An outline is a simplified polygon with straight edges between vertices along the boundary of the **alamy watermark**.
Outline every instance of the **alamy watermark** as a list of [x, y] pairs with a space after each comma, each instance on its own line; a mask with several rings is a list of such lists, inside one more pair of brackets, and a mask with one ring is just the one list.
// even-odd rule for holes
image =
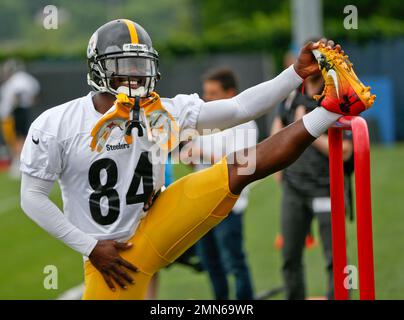
[[46, 290], [57, 290], [58, 288], [58, 270], [56, 266], [52, 265], [46, 265], [43, 270], [43, 274], [45, 274], [44, 280], [43, 281], [43, 285]]
[[[254, 173], [256, 168], [256, 152], [257, 130], [253, 129], [239, 128], [223, 131], [216, 129], [204, 129], [201, 136], [196, 130], [186, 129], [180, 132], [172, 133], [177, 137], [171, 137], [176, 141], [189, 141], [181, 149], [176, 148], [170, 153], [171, 157], [171, 163], [176, 164], [181, 163], [189, 165], [210, 165], [219, 161], [226, 156], [227, 164], [237, 164], [239, 175], [250, 175]], [[166, 164], [169, 150], [161, 147], [161, 144], [154, 143], [150, 148], [149, 153], [149, 159], [152, 164]]]
[[344, 7], [343, 13], [347, 15], [344, 20], [343, 23], [344, 28], [348, 30], [355, 29], [353, 30], [357, 30], [358, 28], [358, 10], [356, 6], [354, 5], [348, 5]]
[[48, 5], [44, 7], [43, 12], [44, 17], [43, 20], [43, 27], [48, 30], [57, 29], [58, 29], [58, 18], [59, 20], [58, 13], [58, 9], [56, 6], [52, 5]]
[[348, 290], [357, 290], [358, 288], [358, 270], [356, 266], [352, 265], [347, 265], [344, 269], [344, 274], [348, 275], [344, 278], [344, 288]]

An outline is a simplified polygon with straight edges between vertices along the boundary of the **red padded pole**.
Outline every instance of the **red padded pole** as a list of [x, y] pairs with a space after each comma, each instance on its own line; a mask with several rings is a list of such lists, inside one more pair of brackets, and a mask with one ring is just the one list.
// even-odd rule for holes
[[345, 225], [344, 180], [343, 162], [342, 141], [342, 128], [337, 127], [333, 127], [328, 130], [329, 138], [329, 158], [330, 180], [330, 186], [332, 221], [332, 240], [333, 262], [334, 284], [334, 296], [336, 300], [348, 300], [348, 291], [344, 286], [344, 280], [346, 276], [344, 269], [347, 265], [346, 244]]
[[372, 220], [371, 197], [370, 166], [370, 151], [368, 130], [366, 122], [362, 117], [352, 117], [351, 126], [353, 135], [354, 153], [355, 182], [356, 196], [357, 228], [358, 258], [359, 286], [361, 300], [375, 300], [374, 270], [373, 243], [372, 234]]

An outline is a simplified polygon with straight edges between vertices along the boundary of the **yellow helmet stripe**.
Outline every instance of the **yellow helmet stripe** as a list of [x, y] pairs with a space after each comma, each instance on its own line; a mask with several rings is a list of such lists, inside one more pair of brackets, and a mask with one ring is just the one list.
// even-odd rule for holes
[[130, 35], [131, 39], [131, 43], [134, 44], [138, 44], [139, 42], [137, 32], [135, 27], [132, 21], [125, 19], [121, 19], [124, 21], [128, 28]]

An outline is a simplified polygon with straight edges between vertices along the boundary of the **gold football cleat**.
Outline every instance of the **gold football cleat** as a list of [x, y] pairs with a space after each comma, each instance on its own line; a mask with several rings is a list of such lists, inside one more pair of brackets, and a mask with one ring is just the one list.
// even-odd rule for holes
[[370, 93], [370, 87], [364, 85], [358, 78], [353, 69], [353, 64], [349, 61], [348, 56], [335, 49], [331, 49], [320, 42], [320, 47], [312, 51], [318, 62], [319, 67], [325, 80], [325, 87], [322, 94], [314, 97], [320, 102], [320, 105], [330, 111], [346, 115], [357, 115], [363, 111], [371, 107], [375, 100], [376, 96]]

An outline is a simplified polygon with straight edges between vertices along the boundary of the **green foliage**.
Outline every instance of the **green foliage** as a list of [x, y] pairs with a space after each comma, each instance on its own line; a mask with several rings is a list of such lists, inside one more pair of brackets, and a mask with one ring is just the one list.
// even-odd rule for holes
[[261, 12], [257, 12], [252, 15], [250, 20], [246, 21], [242, 18], [227, 20], [218, 25], [209, 28], [199, 36], [187, 33], [178, 33], [175, 37], [169, 39], [166, 49], [175, 53], [224, 52], [222, 51], [241, 52], [249, 52], [259, 50], [270, 50], [277, 46], [286, 47], [290, 42], [290, 21], [286, 15], [267, 15]]
[[288, 5], [288, 1], [261, 1], [257, 0], [249, 1], [243, 0], [239, 1], [229, 0], [223, 0], [219, 1], [215, 0], [190, 0], [193, 2], [199, 3], [203, 28], [207, 28], [219, 26], [224, 22], [232, 20], [250, 20], [257, 13], [262, 13], [269, 14], [278, 12], [283, 8]]
[[[155, 47], [163, 55], [176, 55], [197, 54], [203, 52], [231, 52], [266, 51], [278, 56], [289, 48], [291, 39], [291, 14], [290, 1], [234, 0], [146, 0], [139, 1], [123, 0], [88, 0], [84, 2], [79, 0], [56, 0], [52, 3], [58, 7], [62, 17], [58, 30], [45, 30], [42, 25], [44, 7], [49, 3], [45, 0], [30, 1], [26, 0], [3, 0], [0, 15], [0, 40], [2, 44], [0, 59], [13, 55], [27, 59], [48, 58], [84, 58], [88, 38], [95, 29], [107, 21], [120, 17], [124, 17], [137, 21], [145, 27], [153, 38]], [[404, 36], [404, 4], [399, 1], [365, 0], [353, 0], [348, 3], [357, 6], [359, 17], [359, 30], [344, 30], [343, 22], [346, 15], [343, 11], [347, 4], [346, 0], [337, 0], [333, 1], [323, 0], [324, 26], [325, 36], [341, 41], [351, 41], [362, 43], [372, 40], [400, 37]]]
[[343, 14], [344, 7], [348, 5], [352, 5], [356, 6], [358, 10], [358, 14], [360, 18], [366, 20], [370, 17], [377, 15], [388, 18], [397, 19], [401, 19], [404, 15], [404, 6], [401, 1], [387, 0], [352, 0], [348, 1], [344, 0], [323, 0], [323, 13], [326, 20], [330, 18], [335, 18]]
[[167, 38], [173, 35], [183, 26], [187, 27], [191, 25], [188, 6], [188, 0], [152, 0], [142, 1], [120, 0], [88, 0], [84, 2], [79, 0], [56, 0], [51, 3], [57, 7], [59, 15], [59, 25], [57, 30], [48, 30], [43, 27], [44, 7], [50, 3], [44, 0], [4, 0], [1, 5], [0, 16], [0, 40], [2, 44], [0, 52], [0, 59], [10, 56], [17, 56], [27, 59], [60, 58], [84, 58], [88, 41], [92, 33], [101, 25], [108, 21], [119, 18], [127, 18], [137, 21], [147, 29], [156, 43], [160, 42], [165, 43]]
[[[285, 51], [289, 48], [291, 39], [291, 14], [290, 1], [264, 1], [256, 0], [244, 1], [218, 0], [195, 1], [189, 0], [196, 3], [201, 12], [199, 24], [200, 28], [199, 33], [193, 34], [185, 32], [177, 34], [175, 39], [170, 38], [167, 45], [168, 51], [173, 51], [178, 54], [185, 53], [193, 53], [201, 51], [215, 52], [220, 51], [229, 51], [233, 52], [261, 50], [277, 54]], [[347, 4], [345, 0], [337, 1], [323, 1], [324, 25], [325, 36], [340, 41], [347, 41], [363, 43], [372, 40], [391, 38], [404, 36], [404, 22], [401, 18], [404, 14], [404, 5], [398, 1], [353, 0], [349, 3], [358, 7], [359, 28], [355, 30], [346, 30], [343, 25], [345, 17], [344, 8]]]
[[326, 21], [325, 28], [325, 35], [328, 37], [340, 42], [343, 41], [347, 41], [359, 43], [365, 43], [372, 40], [387, 39], [396, 38], [404, 36], [404, 21], [402, 20], [377, 15], [373, 15], [366, 19], [362, 19], [359, 17], [357, 30], [354, 29], [348, 30], [341, 28], [342, 24], [340, 19], [331, 18]]

